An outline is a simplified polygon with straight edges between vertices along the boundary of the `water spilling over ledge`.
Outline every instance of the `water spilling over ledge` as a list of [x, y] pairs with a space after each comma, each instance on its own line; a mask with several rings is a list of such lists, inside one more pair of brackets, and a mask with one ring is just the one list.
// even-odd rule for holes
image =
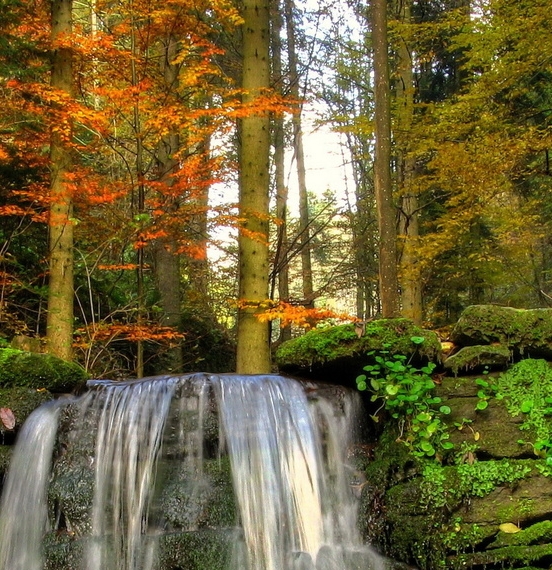
[[126, 382], [92, 381], [88, 392], [80, 398], [43, 406], [34, 412], [21, 433], [3, 495], [0, 525], [0, 568], [18, 570], [278, 570], [378, 570], [385, 567], [383, 560], [362, 543], [356, 529], [356, 500], [350, 488], [351, 476], [346, 460], [359, 419], [358, 395], [340, 388], [305, 384], [277, 375], [254, 376], [192, 374]]

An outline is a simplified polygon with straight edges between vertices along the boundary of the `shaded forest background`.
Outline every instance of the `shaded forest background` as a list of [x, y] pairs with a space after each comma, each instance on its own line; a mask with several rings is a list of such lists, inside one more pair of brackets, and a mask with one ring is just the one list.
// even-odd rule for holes
[[[266, 299], [258, 313], [276, 344], [322, 319], [335, 319], [345, 314], [362, 321], [381, 315], [381, 228], [392, 228], [398, 279], [394, 292], [401, 314], [435, 329], [451, 324], [469, 304], [494, 303], [528, 308], [552, 306], [552, 212], [550, 158], [552, 143], [552, 17], [546, 0], [410, 0], [385, 2], [390, 120], [390, 179], [394, 219], [382, 227], [374, 186], [375, 122], [376, 117], [373, 13], [379, 3], [283, 0], [257, 3], [270, 13], [270, 85], [253, 99], [243, 87], [243, 23], [244, 5], [225, 0], [130, 0], [37, 1], [0, 0], [0, 342], [7, 344], [16, 336], [38, 349], [56, 352], [56, 341], [45, 344], [51, 315], [70, 306], [70, 354], [95, 376], [121, 376], [181, 370], [225, 370], [232, 366], [238, 312], [241, 308], [237, 232], [261, 243], [265, 237], [248, 228], [247, 215], [270, 225]], [[244, 212], [238, 202], [243, 121], [250, 116], [270, 116], [269, 212]], [[305, 108], [317, 127], [334, 130], [347, 175], [337, 187], [308, 188], [306, 170]], [[71, 287], [65, 291], [53, 282], [56, 274]]]

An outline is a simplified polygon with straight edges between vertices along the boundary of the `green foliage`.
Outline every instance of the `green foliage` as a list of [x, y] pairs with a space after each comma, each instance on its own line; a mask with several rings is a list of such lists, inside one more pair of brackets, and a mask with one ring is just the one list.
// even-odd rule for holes
[[505, 459], [498, 461], [477, 461], [471, 464], [465, 463], [457, 467], [457, 471], [459, 478], [459, 486], [458, 493], [468, 496], [485, 497], [490, 493], [498, 486], [505, 484], [511, 485], [518, 481], [527, 477], [531, 471], [530, 465], [526, 462], [514, 462], [510, 460]]
[[[365, 373], [356, 378], [358, 390], [365, 391], [368, 387], [373, 393], [371, 401], [375, 402], [381, 400], [381, 407], [390, 413], [391, 417], [399, 422], [401, 433], [400, 439], [407, 445], [415, 457], [433, 457], [453, 448], [446, 425], [441, 416], [450, 414], [450, 408], [444, 404], [438, 407], [442, 399], [433, 394], [435, 384], [431, 377], [435, 364], [429, 363], [421, 368], [414, 367], [407, 359], [405, 355], [392, 354], [388, 351], [369, 351], [368, 356], [373, 358], [374, 363], [364, 366]], [[409, 339], [417, 347], [425, 341], [423, 337], [414, 336]], [[377, 411], [372, 417], [377, 422]]]
[[479, 378], [475, 381], [479, 388], [476, 409], [481, 410], [485, 409], [492, 398], [503, 400], [509, 413], [514, 417], [521, 417], [523, 421], [519, 429], [528, 432], [533, 436], [533, 441], [518, 440], [519, 445], [524, 445], [528, 443], [533, 446], [535, 454], [544, 461], [536, 466], [543, 475], [552, 476], [552, 403], [552, 368], [546, 360], [540, 359], [525, 359], [514, 365], [507, 371], [501, 374], [495, 381]]
[[497, 396], [504, 398], [509, 413], [513, 416], [521, 416], [523, 420], [520, 429], [534, 432], [538, 439], [547, 439], [552, 431], [552, 368], [547, 361], [540, 359], [525, 359], [514, 365], [497, 379]]

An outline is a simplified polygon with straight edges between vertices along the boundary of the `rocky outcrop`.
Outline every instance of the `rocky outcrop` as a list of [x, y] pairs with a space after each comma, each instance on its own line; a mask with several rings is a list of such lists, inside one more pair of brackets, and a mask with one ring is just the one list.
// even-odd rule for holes
[[447, 441], [453, 444], [452, 449], [442, 449], [433, 457], [420, 458], [412, 453], [412, 443], [418, 436], [415, 418], [404, 415], [380, 414], [380, 422], [385, 426], [375, 446], [374, 458], [366, 464], [367, 483], [363, 490], [365, 517], [363, 525], [366, 537], [387, 555], [426, 570], [483, 569], [549, 569], [552, 559], [552, 366], [543, 356], [552, 356], [552, 312], [547, 310], [526, 311], [500, 307], [477, 306], [468, 308], [451, 334], [456, 350], [445, 362], [442, 372], [434, 376], [435, 420], [441, 427], [446, 425]]
[[[491, 306], [470, 306], [451, 332], [452, 349], [446, 357], [440, 352], [436, 336], [407, 326], [402, 319], [369, 322], [365, 331], [354, 330], [353, 325], [313, 331], [281, 346], [276, 358], [282, 369], [343, 383], [353, 380], [368, 363], [365, 401], [369, 412], [378, 423], [373, 424], [374, 445], [357, 458], [358, 468], [366, 474], [365, 482], [360, 485], [363, 517], [360, 523], [366, 539], [387, 556], [423, 570], [486, 569], [550, 569], [552, 560], [552, 366], [552, 309], [525, 310]], [[426, 392], [415, 387], [421, 365], [429, 360], [437, 365], [432, 374], [433, 390]], [[416, 443], [422, 436], [436, 444], [424, 455], [422, 447]], [[427, 400], [430, 420], [418, 405], [420, 398]], [[422, 347], [414, 345], [411, 337], [424, 337]], [[375, 377], [381, 391], [375, 394], [370, 380]], [[370, 365], [377, 354], [381, 355], [380, 367]], [[406, 355], [405, 360], [397, 360], [394, 355]]]

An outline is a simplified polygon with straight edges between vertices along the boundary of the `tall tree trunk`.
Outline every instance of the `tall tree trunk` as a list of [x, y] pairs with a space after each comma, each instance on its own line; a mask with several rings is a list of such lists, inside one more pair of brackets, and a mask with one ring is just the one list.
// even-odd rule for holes
[[[422, 296], [421, 279], [416, 248], [419, 236], [418, 211], [418, 195], [412, 191], [412, 184], [415, 173], [415, 166], [414, 159], [409, 152], [414, 111], [414, 85], [412, 61], [410, 50], [404, 39], [399, 39], [400, 43], [397, 50], [398, 60], [398, 78], [396, 91], [397, 97], [397, 126], [395, 134], [397, 152], [398, 188], [401, 199], [401, 204], [399, 220], [399, 231], [402, 242], [402, 250], [400, 255], [402, 315], [419, 325], [422, 321]], [[411, 16], [411, 0], [400, 1], [398, 18], [405, 25], [410, 24]]]
[[[288, 253], [289, 249], [287, 225], [288, 190], [285, 181], [285, 128], [283, 115], [278, 115], [273, 119], [274, 131], [274, 161], [276, 196], [276, 215], [278, 219], [276, 250], [271, 298], [274, 298], [275, 280], [277, 280], [278, 288], [278, 300], [283, 301], [289, 301], [290, 294], [289, 289], [289, 276]], [[282, 20], [281, 12], [278, 0], [272, 0], [271, 20], [272, 24], [271, 28], [273, 83], [278, 91], [282, 94], [281, 86], [283, 77], [282, 68], [282, 44], [281, 40]], [[291, 338], [291, 327], [288, 325], [281, 328], [278, 341], [283, 342]]]
[[374, 181], [379, 233], [379, 272], [381, 311], [384, 318], [397, 316], [399, 312], [399, 289], [398, 285], [396, 213], [393, 201], [390, 166], [391, 154], [390, 88], [387, 31], [387, 0], [373, 0], [372, 5], [375, 93], [375, 120], [374, 125], [375, 139]]
[[[304, 301], [307, 306], [312, 306], [314, 302], [314, 293], [310, 237], [310, 225], [309, 204], [306, 180], [306, 174], [301, 115], [302, 106], [301, 103], [292, 118], [294, 155], [296, 159], [299, 196], [299, 241], [301, 249], [302, 283]], [[294, 0], [284, 0], [288, 46], [288, 55], [290, 82], [290, 94], [297, 102], [301, 99], [296, 47], [295, 42], [295, 28], [293, 16]]]
[[[181, 311], [180, 257], [177, 253], [177, 244], [174, 235], [157, 241], [154, 246], [156, 286], [159, 293], [162, 312], [159, 325], [176, 328], [180, 325]], [[175, 157], [180, 149], [180, 138], [177, 132], [170, 132], [160, 141], [157, 151], [157, 158], [158, 178], [166, 184], [169, 189], [175, 182], [175, 174], [179, 164]], [[173, 63], [177, 53], [177, 39], [171, 35], [166, 40], [162, 48], [162, 68], [164, 76], [165, 88], [169, 91], [178, 87], [178, 66]], [[177, 345], [168, 350], [165, 356], [164, 369], [160, 372], [180, 372], [183, 365], [181, 346]], [[168, 211], [176, 211], [178, 207], [177, 199], [168, 191], [165, 207]]]
[[[268, 326], [256, 317], [268, 295], [268, 270], [269, 266], [268, 245], [269, 183], [270, 127], [269, 114], [259, 110], [241, 120], [240, 175], [240, 217], [246, 221], [239, 235], [239, 301], [237, 345], [237, 373], [269, 373], [271, 366]], [[243, 67], [242, 86], [244, 91], [243, 98], [246, 103], [254, 101], [269, 85], [269, 0], [243, 0]]]
[[[68, 133], [61, 133], [55, 124], [52, 129], [50, 157], [51, 161], [50, 209], [49, 232], [49, 280], [47, 330], [47, 342], [49, 352], [69, 361], [72, 357], [73, 309], [74, 286], [73, 279], [73, 224], [72, 220], [73, 200], [72, 193], [65, 178], [71, 168], [71, 160], [70, 141], [66, 140]], [[72, 0], [53, 0], [51, 13], [52, 21], [52, 38], [53, 46], [51, 80], [51, 86], [69, 96], [73, 96], [73, 75], [72, 54], [70, 48], [57, 46], [56, 43], [72, 34]]]

